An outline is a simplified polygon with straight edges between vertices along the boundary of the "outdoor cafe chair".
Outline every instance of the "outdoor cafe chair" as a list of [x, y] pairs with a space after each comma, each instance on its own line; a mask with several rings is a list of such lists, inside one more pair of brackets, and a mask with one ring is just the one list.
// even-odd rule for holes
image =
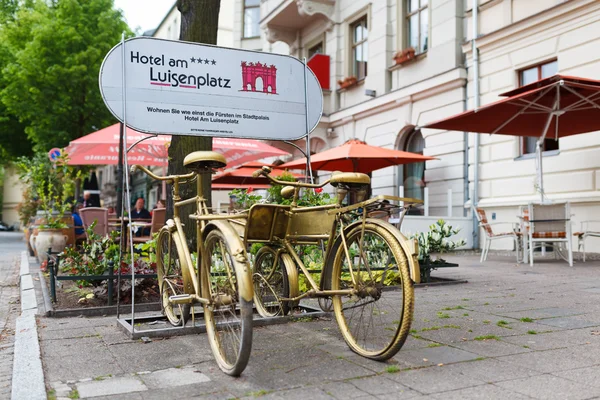
[[108, 235], [108, 208], [92, 207], [86, 207], [88, 208], [83, 208], [79, 211], [83, 224], [86, 229], [96, 220], [96, 224], [93, 229], [94, 233], [99, 235], [104, 236]]
[[150, 223], [142, 223], [133, 221], [132, 224], [135, 227], [139, 229], [145, 229], [149, 227], [150, 231], [149, 235], [135, 236], [133, 238], [133, 243], [144, 243], [152, 239], [153, 235], [159, 231], [161, 227], [165, 225], [166, 215], [166, 208], [157, 208], [152, 211], [152, 218]]
[[529, 204], [529, 228], [528, 237], [529, 261], [531, 266], [533, 266], [533, 251], [536, 243], [542, 246], [548, 242], [554, 242], [566, 246], [568, 253], [567, 257], [555, 246], [555, 251], [573, 267], [573, 258], [571, 236], [571, 225], [570, 202], [565, 203], [549, 204]]
[[581, 228], [579, 232], [572, 234], [578, 238], [578, 249], [582, 254], [582, 259], [584, 263], [586, 261], [585, 246], [585, 242], [588, 237], [600, 237], [600, 220], [590, 220], [586, 221], [581, 221]]
[[[489, 223], [484, 209], [475, 206], [474, 210], [481, 229], [482, 227], [485, 233], [484, 240], [480, 262], [486, 261], [490, 246], [493, 240], [510, 238], [514, 241], [516, 252], [517, 263], [521, 262], [521, 258], [520, 253], [521, 253], [520, 238], [521, 233], [517, 231], [515, 227], [516, 223], [504, 222], [498, 221], [493, 223]], [[492, 225], [497, 225], [499, 224], [512, 224], [514, 229], [510, 232], [496, 233], [492, 230]]]

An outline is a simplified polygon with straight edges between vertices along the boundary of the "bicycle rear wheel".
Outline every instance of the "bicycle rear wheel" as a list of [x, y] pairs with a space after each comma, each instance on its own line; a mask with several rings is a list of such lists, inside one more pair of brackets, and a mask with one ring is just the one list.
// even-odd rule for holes
[[254, 301], [258, 313], [263, 317], [273, 317], [281, 315], [286, 315], [289, 311], [289, 306], [288, 302], [283, 302], [279, 299], [289, 297], [290, 290], [288, 276], [283, 261], [276, 249], [269, 246], [264, 246], [257, 252], [253, 267]]
[[331, 289], [335, 290], [348, 289], [356, 289], [356, 294], [343, 296], [339, 295], [333, 296], [333, 303], [336, 319], [346, 342], [353, 351], [367, 358], [382, 361], [393, 357], [403, 345], [409, 332], [414, 306], [414, 288], [410, 277], [407, 258], [396, 238], [387, 228], [367, 222], [363, 234], [362, 223], [349, 227], [344, 234], [348, 251], [346, 252], [341, 236], [337, 238], [333, 248], [335, 256], [332, 272]]
[[179, 248], [178, 250], [176, 243], [179, 238], [178, 232], [171, 233], [167, 227], [163, 227], [159, 232], [156, 249], [157, 261], [157, 271], [158, 281], [161, 297], [162, 311], [173, 326], [185, 325], [190, 317], [190, 304], [172, 306], [174, 305], [169, 302], [169, 296], [184, 294], [185, 292], [182, 273], [182, 268], [188, 267], [184, 257], [180, 257]]
[[[252, 340], [252, 316], [253, 310], [252, 299], [246, 302], [240, 293], [240, 288], [252, 288], [251, 276], [243, 272], [250, 271], [247, 261], [240, 261], [238, 253], [234, 255], [231, 243], [221, 230], [215, 229], [208, 233], [205, 242], [203, 280], [204, 287], [203, 296], [208, 298], [211, 303], [204, 306], [204, 312], [207, 332], [213, 353], [221, 370], [232, 376], [239, 376], [245, 368], [250, 356]], [[243, 248], [240, 242], [238, 249]]]

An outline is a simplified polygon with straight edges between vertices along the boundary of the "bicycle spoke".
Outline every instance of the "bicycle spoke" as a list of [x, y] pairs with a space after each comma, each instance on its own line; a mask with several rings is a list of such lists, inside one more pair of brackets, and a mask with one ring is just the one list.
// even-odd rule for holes
[[[346, 233], [347, 237], [340, 239], [335, 258], [333, 284], [334, 289], [353, 288], [356, 293], [351, 296], [334, 296], [334, 306], [338, 323], [343, 327], [342, 334], [352, 349], [362, 355], [377, 359], [386, 359], [392, 356], [404, 342], [408, 329], [399, 330], [399, 325], [410, 326], [410, 315], [406, 315], [405, 296], [413, 293], [403, 286], [408, 278], [404, 254], [392, 235], [383, 228], [368, 224], [363, 228], [360, 223], [355, 228]], [[413, 306], [410, 298], [409, 306]], [[347, 249], [343, 248], [346, 243]]]

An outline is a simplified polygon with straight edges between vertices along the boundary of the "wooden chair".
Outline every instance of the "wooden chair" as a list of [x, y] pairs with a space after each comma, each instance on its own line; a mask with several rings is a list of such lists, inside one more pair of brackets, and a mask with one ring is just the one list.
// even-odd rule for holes
[[558, 254], [566, 260], [572, 268], [573, 264], [573, 258], [571, 236], [571, 225], [570, 202], [565, 203], [551, 204], [529, 204], [529, 230], [528, 235], [529, 261], [531, 266], [533, 266], [533, 251], [536, 244], [542, 245], [548, 242], [555, 242], [560, 245], [565, 243], [568, 253], [568, 259], [558, 250]]
[[144, 235], [136, 237], [135, 235], [133, 238], [133, 243], [144, 243], [152, 239], [153, 234], [157, 233], [162, 227], [165, 223], [166, 217], [166, 208], [157, 208], [152, 211], [152, 219], [150, 223], [139, 223], [133, 222], [138, 228], [142, 229], [150, 227], [150, 234], [145, 236]]
[[[521, 262], [520, 251], [521, 247], [519, 242], [521, 233], [516, 231], [515, 226], [516, 223], [504, 222], [498, 221], [493, 223], [489, 223], [484, 209], [476, 207], [474, 209], [480, 227], [483, 228], [485, 234], [484, 237], [484, 242], [480, 262], [486, 261], [490, 246], [493, 240], [509, 238], [513, 240], [515, 244], [517, 263]], [[497, 225], [500, 224], [512, 224], [514, 229], [510, 232], [495, 233], [492, 228], [492, 225]]]
[[103, 236], [108, 235], [108, 208], [92, 207], [82, 208], [79, 212], [81, 218], [86, 229], [95, 221], [97, 222], [93, 230], [96, 234]]
[[586, 261], [585, 246], [585, 240], [589, 237], [600, 237], [600, 220], [590, 220], [586, 221], [581, 221], [581, 230], [572, 234], [578, 238], [578, 249], [582, 254], [582, 259], [584, 263]]

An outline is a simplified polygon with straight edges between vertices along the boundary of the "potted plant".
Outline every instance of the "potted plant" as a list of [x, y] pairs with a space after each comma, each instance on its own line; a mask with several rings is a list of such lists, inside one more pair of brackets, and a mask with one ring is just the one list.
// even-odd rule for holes
[[65, 220], [65, 213], [69, 212], [70, 219], [70, 203], [62, 201], [58, 196], [53, 199], [46, 198], [45, 194], [42, 194], [40, 201], [42, 210], [44, 217], [42, 222], [39, 226], [39, 230], [37, 235], [32, 238], [39, 262], [42, 263], [47, 260], [47, 252], [49, 248], [54, 253], [61, 253], [65, 248], [69, 238], [65, 231], [69, 226]]
[[[71, 205], [69, 201], [74, 191], [74, 183], [79, 176], [73, 167], [68, 165], [66, 157], [59, 157], [53, 164], [45, 154], [37, 154], [30, 158], [20, 158], [17, 164], [21, 180], [25, 185], [30, 203], [34, 200], [39, 208], [36, 214], [36, 221], [32, 230], [30, 245], [37, 254], [40, 263], [46, 261], [47, 257], [46, 252], [50, 247], [54, 253], [62, 251], [66, 245], [73, 225], [70, 210]], [[33, 208], [30, 204], [22, 207], [28, 209]]]
[[459, 233], [460, 228], [454, 228], [446, 223], [443, 219], [439, 219], [436, 223], [429, 226], [429, 232], [420, 232], [410, 237], [417, 238], [419, 246], [419, 254], [418, 258], [421, 271], [421, 282], [428, 282], [431, 270], [443, 267], [456, 267], [459, 265], [446, 262], [441, 256], [443, 253], [447, 253], [465, 245], [466, 241], [463, 239], [456, 241], [449, 240], [449, 238]]
[[393, 57], [394, 62], [395, 60], [395, 65], [399, 65], [409, 61], [415, 58], [415, 49], [411, 47], [410, 47], [397, 52]]
[[340, 86], [340, 89], [346, 89], [351, 87], [357, 84], [358, 81], [356, 77], [352, 76], [350, 76], [338, 81], [338, 85]]

